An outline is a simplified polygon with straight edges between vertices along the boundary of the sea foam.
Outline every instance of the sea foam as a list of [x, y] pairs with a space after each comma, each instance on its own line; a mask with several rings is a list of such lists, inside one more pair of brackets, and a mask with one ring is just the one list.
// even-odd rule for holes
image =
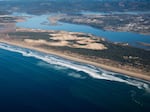
[[139, 79], [134, 78], [124, 75], [123, 75], [116, 73], [107, 71], [100, 68], [94, 67], [96, 66], [88, 65], [76, 62], [61, 58], [57, 56], [49, 54], [43, 53], [28, 49], [15, 46], [9, 45], [4, 43], [0, 43], [0, 48], [6, 50], [13, 52], [21, 53], [24, 56], [29, 57], [33, 57], [37, 59], [39, 59], [49, 64], [50, 64], [54, 65], [59, 66], [70, 69], [77, 71], [80, 71], [85, 73], [91, 77], [97, 79], [112, 81], [114, 81], [128, 84], [139, 88], [140, 89], [144, 89], [150, 92], [150, 86], [149, 88], [150, 83]]

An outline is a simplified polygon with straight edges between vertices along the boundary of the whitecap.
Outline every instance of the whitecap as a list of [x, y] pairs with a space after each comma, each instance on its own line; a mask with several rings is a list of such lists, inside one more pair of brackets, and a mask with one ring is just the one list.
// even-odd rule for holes
[[80, 75], [82, 74], [74, 73], [76, 72], [72, 72], [68, 74], [68, 76], [79, 79], [85, 79], [87, 77]]
[[[129, 85], [134, 86], [140, 89], [145, 89], [150, 92], [150, 86], [149, 88], [150, 83], [139, 79], [134, 78], [124, 75], [119, 74], [112, 72], [107, 71], [96, 67], [91, 65], [87, 65], [79, 63], [65, 59], [59, 57], [54, 55], [42, 53], [36, 51], [23, 48], [10, 45], [4, 43], [0, 43], [0, 48], [3, 49], [14, 52], [20, 53], [24, 56], [29, 57], [33, 57], [41, 60], [47, 63], [48, 64], [55, 65], [55, 67], [60, 68], [58, 67], [63, 68], [61, 67], [74, 70], [80, 72], [80, 71], [85, 73], [91, 77], [97, 79], [112, 81], [114, 81], [128, 84]], [[77, 76], [77, 74], [70, 74], [70, 76], [78, 77]]]

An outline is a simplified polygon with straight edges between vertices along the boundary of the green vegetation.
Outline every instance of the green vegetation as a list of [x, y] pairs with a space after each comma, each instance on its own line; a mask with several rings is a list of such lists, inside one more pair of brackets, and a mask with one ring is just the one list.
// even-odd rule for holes
[[54, 47], [45, 45], [41, 45], [39, 46], [47, 49], [54, 49], [59, 51], [75, 53], [82, 55], [83, 55], [90, 58], [90, 57], [94, 59], [102, 58], [104, 59], [108, 59], [118, 62], [122, 65], [130, 65], [136, 68], [141, 68], [145, 70], [145, 71], [149, 71], [150, 69], [150, 62], [149, 64], [150, 56], [150, 51], [146, 51], [141, 49], [135, 48], [128, 46], [115, 45], [115, 44], [107, 42], [103, 41], [105, 42], [102, 42], [104, 45], [108, 47], [108, 49], [104, 50], [98, 50], [100, 51], [94, 50], [82, 49], [78, 48], [64, 47]]
[[[89, 57], [96, 59], [101, 58], [105, 59], [109, 59], [120, 63], [122, 65], [129, 65], [133, 66], [137, 68], [141, 68], [145, 70], [145, 71], [149, 71], [150, 69], [150, 62], [149, 64], [150, 56], [150, 51], [147, 51], [142, 49], [136, 48], [129, 46], [125, 46], [117, 44], [112, 43], [107, 41], [103, 41], [101, 39], [99, 43], [103, 44], [109, 49], [101, 50], [95, 50], [85, 49], [87, 50], [80, 48], [75, 48], [64, 46], [66, 47], [61, 47], [57, 46], [57, 47], [45, 45], [38, 45], [41, 47], [48, 49], [52, 49], [65, 52], [69, 52], [78, 54]], [[19, 39], [35, 39], [33, 40], [43, 39], [47, 41], [55, 41], [49, 38], [52, 36], [48, 35], [51, 33], [49, 32], [15, 32], [13, 33], [9, 33], [9, 34], [12, 38]], [[68, 40], [73, 44], [77, 43], [73, 40]], [[76, 36], [81, 36], [85, 37], [87, 35], [80, 35], [80, 34]]]
[[8, 34], [11, 36], [15, 36], [15, 38], [22, 39], [35, 39], [33, 40], [43, 39], [47, 41], [50, 41], [50, 37], [49, 33], [43, 32], [13, 32]]

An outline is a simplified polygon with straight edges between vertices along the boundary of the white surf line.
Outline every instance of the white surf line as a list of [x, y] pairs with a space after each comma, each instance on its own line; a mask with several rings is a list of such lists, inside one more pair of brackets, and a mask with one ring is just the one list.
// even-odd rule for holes
[[111, 72], [106, 71], [102, 69], [98, 69], [95, 67], [83, 65], [72, 61], [66, 60], [68, 59], [59, 58], [56, 56], [49, 54], [42, 53], [32, 50], [15, 46], [9, 45], [4, 43], [0, 43], [0, 48], [6, 50], [13, 52], [21, 53], [24, 56], [29, 57], [33, 57], [41, 60], [47, 63], [54, 65], [56, 65], [64, 67], [78, 71], [81, 71], [87, 74], [91, 77], [96, 79], [100, 79], [104, 80], [120, 82], [125, 83], [129, 85], [135, 86], [136, 87], [140, 89], [144, 89], [150, 92], [150, 86], [149, 88], [150, 83], [146, 83], [146, 82], [142, 80], [138, 80], [127, 76], [122, 76], [126, 79], [124, 79], [120, 77], [114, 75], [119, 75], [119, 74]]

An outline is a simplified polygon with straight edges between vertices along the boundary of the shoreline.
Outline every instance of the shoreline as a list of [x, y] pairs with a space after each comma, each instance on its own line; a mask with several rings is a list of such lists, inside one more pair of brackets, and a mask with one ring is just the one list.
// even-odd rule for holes
[[34, 50], [45, 53], [55, 55], [69, 60], [78, 62], [86, 64], [89, 64], [103, 69], [106, 70], [114, 72], [123, 74], [124, 75], [130, 76], [136, 78], [142, 79], [148, 81], [150, 81], [150, 76], [141, 74], [142, 73], [137, 73], [130, 71], [124, 70], [120, 68], [117, 68], [115, 67], [102, 64], [90, 61], [90, 60], [78, 58], [79, 57], [67, 56], [67, 55], [60, 52], [56, 52], [53, 50], [48, 50], [40, 48], [37, 48], [32, 46], [28, 46], [24, 44], [20, 44], [16, 42], [12, 42], [8, 41], [10, 42], [4, 40], [0, 40], [1, 43], [4, 43], [20, 47], [27, 48], [33, 50]]

